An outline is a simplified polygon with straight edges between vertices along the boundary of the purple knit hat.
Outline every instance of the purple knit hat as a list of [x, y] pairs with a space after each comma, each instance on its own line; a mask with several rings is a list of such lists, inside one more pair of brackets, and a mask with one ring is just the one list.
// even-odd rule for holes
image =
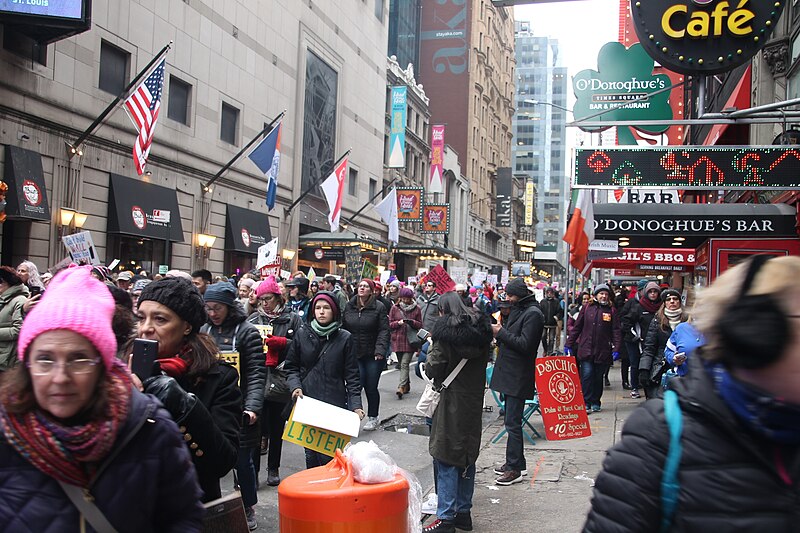
[[34, 339], [43, 333], [55, 330], [69, 330], [84, 336], [94, 345], [104, 362], [106, 369], [110, 369], [115, 358], [117, 349], [116, 338], [112, 329], [112, 320], [114, 312], [114, 300], [106, 285], [90, 275], [91, 267], [74, 267], [63, 270], [52, 279], [38, 304], [32, 309], [23, 322], [18, 341], [18, 359], [25, 360], [27, 350]]

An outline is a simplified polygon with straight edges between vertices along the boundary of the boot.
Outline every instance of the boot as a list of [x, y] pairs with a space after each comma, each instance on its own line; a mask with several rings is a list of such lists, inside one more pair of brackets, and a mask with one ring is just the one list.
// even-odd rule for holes
[[399, 386], [396, 392], [398, 399], [402, 399], [403, 397], [404, 392], [404, 388], [403, 386]]
[[404, 394], [408, 394], [410, 391], [410, 382], [403, 387], [404, 391]]

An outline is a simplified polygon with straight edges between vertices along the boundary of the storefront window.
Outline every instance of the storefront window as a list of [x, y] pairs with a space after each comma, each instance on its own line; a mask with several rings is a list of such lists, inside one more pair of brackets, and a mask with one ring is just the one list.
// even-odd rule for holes
[[128, 270], [136, 272], [142, 269], [152, 275], [159, 273], [159, 265], [169, 265], [166, 259], [166, 241], [122, 235], [113, 235], [109, 236], [109, 254], [108, 262], [115, 258], [120, 259], [119, 271]]
[[252, 254], [247, 254], [230, 251], [225, 253], [225, 275], [230, 276], [235, 275], [239, 276], [256, 268], [257, 256]]

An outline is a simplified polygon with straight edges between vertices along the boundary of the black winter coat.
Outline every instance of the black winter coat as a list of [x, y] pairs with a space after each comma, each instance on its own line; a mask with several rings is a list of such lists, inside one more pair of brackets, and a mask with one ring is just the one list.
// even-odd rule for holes
[[536, 301], [535, 296], [531, 294], [513, 305], [507, 321], [496, 335], [498, 353], [491, 384], [492, 390], [522, 399], [533, 399], [535, 392], [535, 363], [544, 328], [544, 316]]
[[618, 314], [611, 304], [603, 306], [596, 302], [592, 303], [582, 308], [565, 343], [565, 347], [572, 349], [578, 360], [594, 362], [600, 364], [612, 364], [613, 360], [612, 355], [613, 351], [619, 351], [621, 343], [621, 334]]
[[[669, 387], [678, 392], [683, 421], [682, 452], [678, 475], [680, 490], [671, 530], [689, 533], [730, 532], [796, 532], [800, 521], [800, 452], [797, 447], [781, 447], [747, 431], [715, 392], [712, 383], [698, 358], [689, 358], [690, 371], [686, 376], [671, 382]], [[653, 399], [635, 410], [624, 425], [621, 440], [609, 451], [595, 485], [591, 510], [584, 528], [585, 532], [659, 532], [661, 516], [660, 486], [669, 440], [662, 399]], [[782, 457], [784, 476], [780, 472], [776, 457]]]
[[351, 333], [341, 328], [329, 336], [323, 338], [313, 331], [310, 325], [304, 324], [296, 334], [287, 355], [285, 367], [290, 391], [300, 388], [304, 395], [345, 409], [354, 410], [362, 407], [358, 362]]
[[[657, 311], [651, 312], [645, 310], [641, 304], [639, 299], [632, 298], [624, 304], [620, 318], [620, 323], [625, 341], [630, 342], [637, 341], [643, 343], [645, 340], [650, 327], [650, 324], [655, 316]], [[638, 338], [634, 336], [634, 332], [638, 332]], [[643, 294], [640, 298], [647, 298]]]
[[184, 390], [195, 395], [199, 400], [179, 427], [189, 448], [204, 495], [202, 501], [207, 502], [221, 497], [220, 481], [236, 464], [239, 448], [239, 436], [242, 417], [242, 395], [238, 385], [238, 374], [234, 368], [226, 363], [219, 363], [211, 368], [198, 383], [190, 382], [186, 375], [176, 379]]
[[662, 361], [666, 344], [673, 331], [667, 323], [666, 330], [662, 329], [657, 319], [651, 321], [651, 323], [646, 336], [643, 350], [639, 365], [639, 369], [651, 372], [654, 366]]
[[342, 316], [342, 328], [351, 333], [354, 346], [358, 358], [367, 357], [372, 357], [376, 355], [385, 356], [389, 348], [390, 338], [390, 332], [388, 322], [388, 312], [380, 301], [374, 298], [362, 309], [358, 310], [358, 296], [354, 296], [348, 303]]
[[438, 388], [463, 357], [468, 360], [449, 387], [442, 391], [439, 403], [433, 417], [429, 446], [431, 456], [444, 463], [462, 468], [475, 464], [479, 454], [482, 428], [482, 410], [486, 377], [486, 366], [489, 359], [492, 332], [489, 318], [481, 313], [475, 326], [465, 320], [455, 325], [449, 325], [446, 317], [440, 317], [432, 333], [433, 342], [425, 366], [425, 372]]
[[561, 308], [559, 300], [555, 298], [551, 299], [545, 298], [539, 302], [540, 309], [541, 309], [544, 316], [544, 326], [556, 326], [558, 321], [559, 322], [563, 320], [563, 309]]
[[[229, 311], [225, 321], [219, 326], [208, 323], [200, 330], [211, 335], [221, 352], [235, 351], [239, 353], [239, 385], [242, 392], [242, 411], [250, 411], [256, 413], [261, 413], [263, 405], [266, 378], [265, 355], [263, 351], [263, 342], [259, 333], [253, 324], [247, 321], [242, 308], [237, 305], [228, 307]], [[259, 422], [254, 424], [243, 426], [240, 435], [240, 448], [252, 448], [260, 443], [260, 433]]]
[[[204, 511], [200, 502], [200, 489], [189, 452], [175, 423], [154, 397], [133, 391], [127, 419], [122, 426], [114, 446], [89, 487], [95, 504], [119, 533], [200, 531]], [[80, 530], [80, 515], [56, 480], [38, 470], [14, 449], [0, 433], [0, 531], [20, 533], [59, 533]]]
[[[297, 313], [293, 312], [289, 305], [285, 305], [282, 313], [277, 317], [272, 319], [262, 313], [258, 312], [253, 313], [247, 321], [255, 325], [271, 325], [273, 328], [272, 336], [285, 337], [287, 340], [286, 348], [278, 355], [278, 365], [284, 362], [290, 346], [296, 333], [298, 332], [303, 322]], [[275, 371], [273, 367], [266, 367], [266, 383], [268, 386], [270, 373]], [[264, 391], [265, 401], [269, 400], [266, 386]], [[276, 401], [275, 399], [270, 401]]]

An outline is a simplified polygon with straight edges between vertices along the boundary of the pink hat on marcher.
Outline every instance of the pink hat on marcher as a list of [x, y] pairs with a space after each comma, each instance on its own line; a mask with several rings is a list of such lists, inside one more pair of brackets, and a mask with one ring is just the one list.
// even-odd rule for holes
[[27, 350], [34, 339], [43, 333], [56, 330], [68, 330], [79, 334], [88, 339], [98, 351], [107, 369], [111, 368], [116, 355], [117, 343], [112, 327], [112, 322], [115, 306], [114, 300], [106, 284], [91, 276], [89, 267], [77, 267], [66, 269], [56, 275], [49, 284], [40, 301], [24, 319], [20, 332], [18, 343], [18, 358], [24, 361]]
[[274, 277], [275, 276], [269, 276], [267, 279], [262, 281], [258, 286], [256, 290], [256, 296], [259, 298], [268, 293], [281, 295], [281, 290]]

